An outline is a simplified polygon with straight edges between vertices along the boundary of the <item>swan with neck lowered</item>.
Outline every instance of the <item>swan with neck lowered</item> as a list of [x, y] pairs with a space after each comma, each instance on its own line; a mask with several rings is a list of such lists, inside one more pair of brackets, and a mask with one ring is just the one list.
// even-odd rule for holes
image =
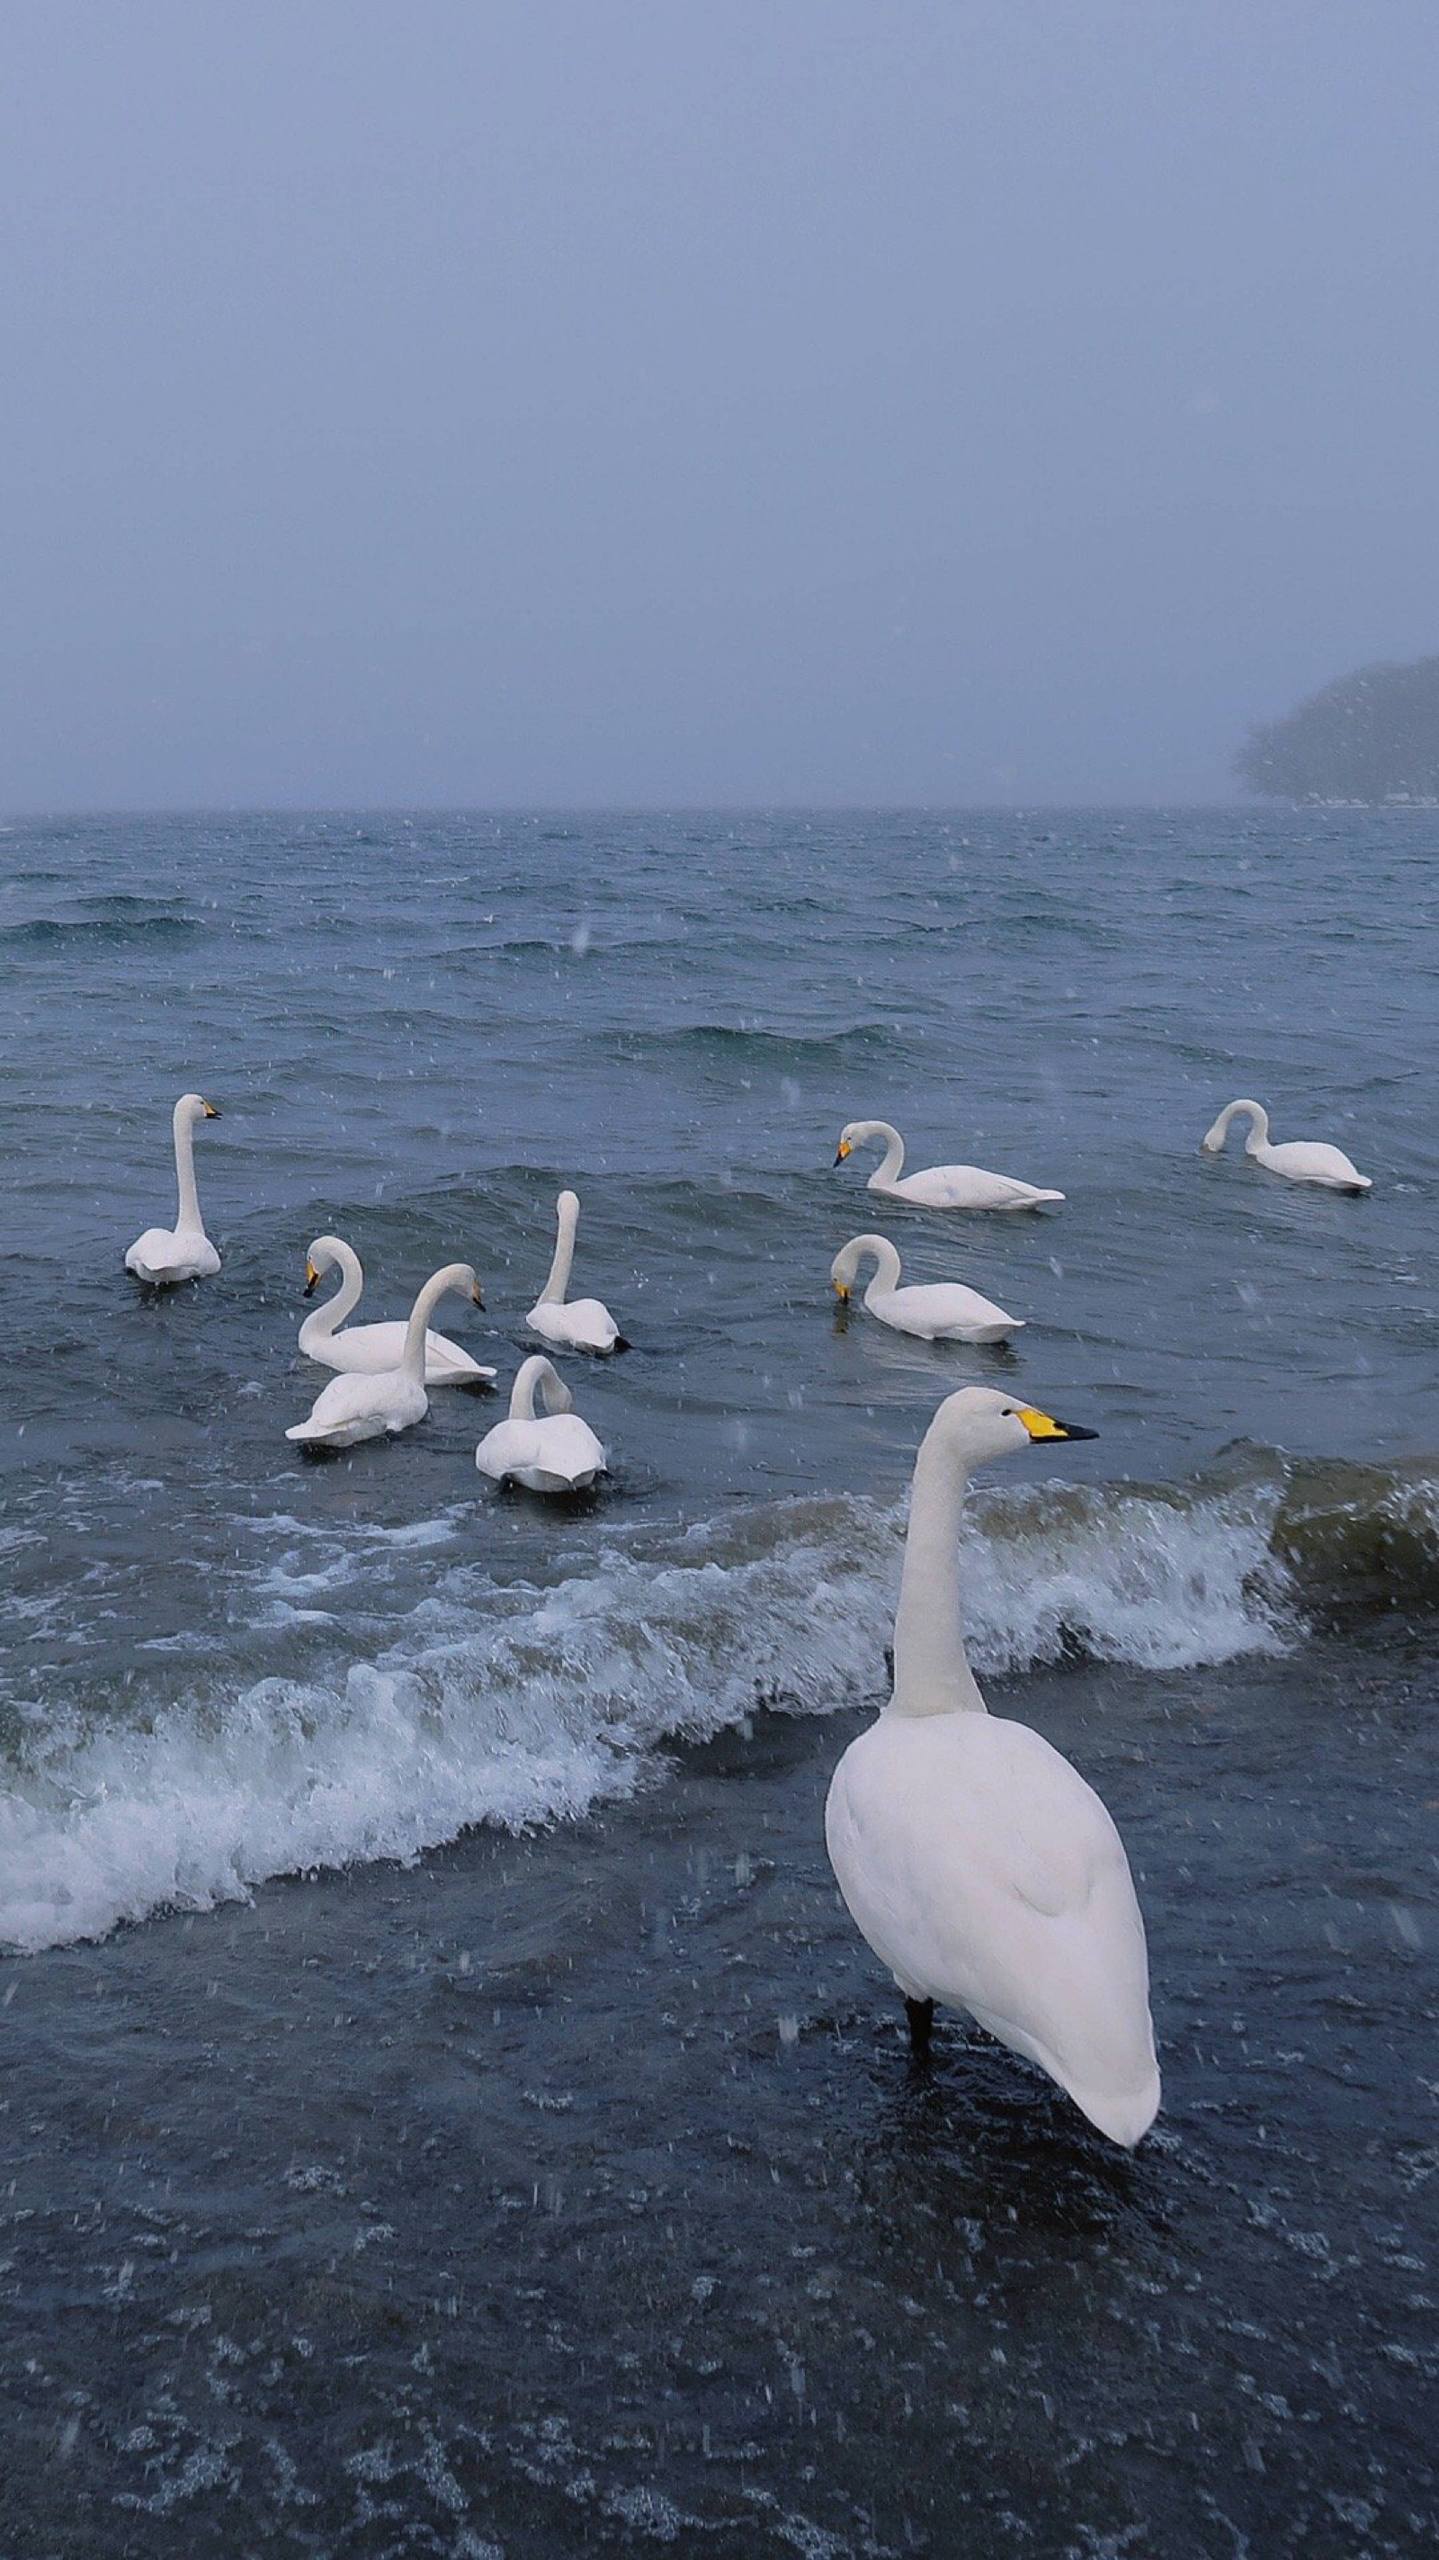
[[549, 1273], [538, 1300], [526, 1317], [529, 1328], [554, 1347], [606, 1354], [629, 1348], [608, 1309], [596, 1298], [566, 1301], [565, 1295], [572, 1265], [579, 1214], [578, 1196], [568, 1188], [557, 1196], [557, 1241]]
[[1221, 1153], [1230, 1127], [1236, 1117], [1247, 1117], [1250, 1125], [1244, 1148], [1245, 1155], [1267, 1169], [1291, 1181], [1309, 1183], [1354, 1194], [1366, 1193], [1373, 1187], [1371, 1179], [1362, 1175], [1345, 1152], [1327, 1142], [1270, 1142], [1268, 1112], [1252, 1099], [1237, 1099], [1225, 1107], [1200, 1143], [1206, 1154]]
[[172, 1121], [178, 1197], [177, 1221], [173, 1230], [153, 1228], [142, 1233], [125, 1254], [125, 1269], [153, 1287], [169, 1286], [217, 1273], [221, 1267], [220, 1255], [205, 1232], [198, 1200], [193, 1157], [193, 1132], [199, 1122], [220, 1117], [218, 1109], [196, 1093], [186, 1093], [175, 1103]]
[[[546, 1355], [534, 1354], [525, 1359], [513, 1383], [508, 1419], [494, 1426], [476, 1450], [476, 1467], [499, 1483], [509, 1478], [530, 1490], [548, 1494], [569, 1494], [590, 1488], [606, 1470], [606, 1451], [589, 1425], [574, 1411], [572, 1394]], [[537, 1392], [545, 1406], [542, 1417], [534, 1413]]]
[[897, 1249], [888, 1239], [874, 1233], [854, 1237], [835, 1258], [830, 1276], [841, 1304], [847, 1304], [861, 1263], [871, 1258], [876, 1266], [862, 1294], [866, 1310], [889, 1328], [929, 1341], [960, 1341], [978, 1344], [998, 1343], [1023, 1327], [1023, 1320], [1014, 1318], [974, 1290], [957, 1283], [900, 1286], [901, 1262]]
[[[326, 1272], [337, 1269], [342, 1276], [339, 1291], [303, 1321], [297, 1345], [305, 1357], [341, 1373], [369, 1373], [400, 1368], [408, 1325], [399, 1319], [348, 1326], [345, 1322], [360, 1300], [365, 1279], [358, 1255], [345, 1240], [329, 1235], [314, 1239], [308, 1249], [304, 1295], [309, 1298]], [[497, 1375], [494, 1367], [481, 1365], [459, 1345], [431, 1329], [425, 1335], [424, 1382], [427, 1387], [490, 1385]]]
[[892, 1125], [879, 1120], [850, 1122], [841, 1133], [834, 1162], [840, 1165], [857, 1147], [881, 1140], [885, 1148], [884, 1159], [868, 1179], [866, 1188], [893, 1198], [933, 1207], [999, 1211], [1027, 1209], [1064, 1201], [1065, 1194], [968, 1165], [934, 1167], [904, 1176], [904, 1141]]
[[1161, 2098], [1150, 2017], [1145, 1933], [1123, 1844], [1103, 1802], [1065, 1758], [1028, 1726], [989, 1714], [965, 1654], [955, 1555], [968, 1477], [974, 1465], [1045, 1442], [1095, 1437], [994, 1390], [968, 1386], [942, 1402], [922, 1442], [915, 1469], [894, 1646], [893, 1696], [878, 1720], [844, 1752], [830, 1785], [825, 1818], [829, 1857], [850, 1915], [903, 1994], [914, 2049], [926, 2052], [935, 2004], [964, 2009], [1003, 2044], [1041, 2066], [1110, 2141], [1133, 2148], [1153, 2121]]
[[368, 1439], [398, 1433], [421, 1421], [429, 1409], [424, 1376], [429, 1318], [440, 1299], [451, 1291], [468, 1294], [474, 1304], [483, 1308], [483, 1298], [472, 1267], [455, 1262], [434, 1273], [418, 1293], [405, 1329], [401, 1361], [387, 1369], [339, 1375], [323, 1388], [306, 1420], [287, 1429], [286, 1438], [303, 1446], [342, 1449]]

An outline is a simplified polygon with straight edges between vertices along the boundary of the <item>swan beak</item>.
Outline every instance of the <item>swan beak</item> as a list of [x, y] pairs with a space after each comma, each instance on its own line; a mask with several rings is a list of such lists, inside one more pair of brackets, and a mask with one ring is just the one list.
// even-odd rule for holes
[[844, 1284], [836, 1280], [833, 1285], [838, 1299], [842, 1304], [848, 1304], [850, 1296], [850, 1289]]
[[839, 1143], [833, 1162], [836, 1167], [846, 1160], [852, 1151], [851, 1143], [842, 1139]]
[[203, 1105], [203, 1115], [208, 1119], [218, 1119], [221, 1115], [220, 1109], [206, 1100]]
[[307, 1262], [305, 1283], [303, 1294], [304, 1298], [309, 1298], [317, 1287], [321, 1276], [317, 1268], [311, 1263]]
[[1018, 1417], [1024, 1425], [1031, 1441], [1072, 1441], [1096, 1439], [1099, 1435], [1089, 1428], [1064, 1423], [1034, 1408], [1017, 1408]]
[[473, 1304], [478, 1308], [483, 1311], [486, 1303], [480, 1286], [477, 1281], [472, 1287], [471, 1296]]

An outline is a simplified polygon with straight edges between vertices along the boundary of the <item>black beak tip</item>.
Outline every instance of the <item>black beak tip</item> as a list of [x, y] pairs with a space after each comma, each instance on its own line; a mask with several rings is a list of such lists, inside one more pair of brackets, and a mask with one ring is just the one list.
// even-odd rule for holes
[[832, 1166], [837, 1167], [846, 1160], [842, 1149], [838, 1149], [832, 1161]]
[[306, 1280], [302, 1294], [305, 1299], [311, 1298], [318, 1283], [318, 1275]]
[[1061, 1425], [1065, 1439], [1073, 1441], [1094, 1441], [1100, 1436], [1097, 1431], [1088, 1427], [1069, 1424]]

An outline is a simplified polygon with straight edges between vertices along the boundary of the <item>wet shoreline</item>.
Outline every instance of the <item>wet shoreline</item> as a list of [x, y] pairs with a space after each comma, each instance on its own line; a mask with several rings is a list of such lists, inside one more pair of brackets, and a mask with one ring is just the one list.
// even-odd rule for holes
[[1436, 2496], [1420, 2406], [1432, 2334], [1421, 2265], [1436, 1983], [1423, 1886], [1434, 1689], [1422, 1641], [1389, 1633], [1195, 1675], [1077, 1668], [992, 1687], [993, 1704], [1039, 1725], [1098, 1783], [1127, 1837], [1150, 1927], [1166, 2109], [1134, 2159], [1109, 2151], [1045, 2082], [956, 2019], [942, 2020], [928, 2076], [909, 2065], [896, 2000], [838, 1908], [819, 1833], [823, 1786], [855, 1719], [776, 1716], [668, 1756], [665, 1779], [631, 1804], [527, 1840], [479, 1832], [409, 1870], [376, 1866], [264, 1888], [252, 1905], [166, 1920], [2, 1967], [7, 2183], [0, 2233], [9, 2326], [7, 2560], [237, 2553], [531, 2555], [695, 2549], [719, 2555], [909, 2553], [1409, 2554], [1430, 2540]]

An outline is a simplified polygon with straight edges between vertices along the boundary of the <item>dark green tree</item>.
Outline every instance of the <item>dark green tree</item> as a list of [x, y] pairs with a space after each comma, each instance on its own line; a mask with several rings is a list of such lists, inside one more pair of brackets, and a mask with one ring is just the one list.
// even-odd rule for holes
[[1439, 799], [1439, 656], [1405, 664], [1381, 663], [1365, 667], [1325, 687], [1283, 718], [1254, 727], [1236, 759], [1236, 772], [1253, 790], [1267, 795], [1303, 799], [1339, 799], [1378, 803], [1397, 798]]

